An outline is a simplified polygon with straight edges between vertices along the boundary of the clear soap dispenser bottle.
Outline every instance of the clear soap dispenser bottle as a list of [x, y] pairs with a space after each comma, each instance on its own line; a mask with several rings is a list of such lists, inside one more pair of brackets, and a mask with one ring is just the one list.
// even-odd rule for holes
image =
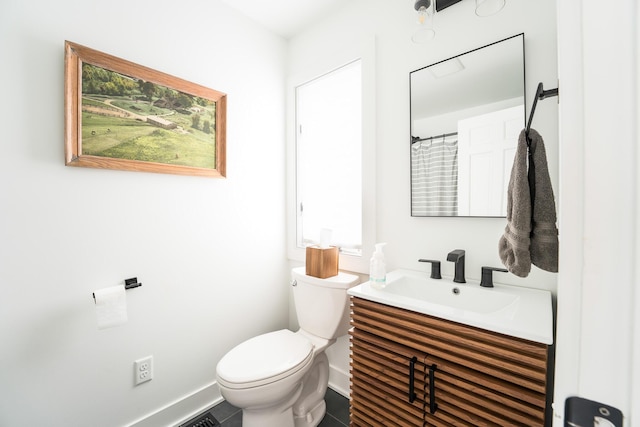
[[376, 289], [381, 289], [385, 287], [386, 283], [386, 265], [383, 250], [382, 252], [383, 247], [387, 243], [379, 243], [375, 245], [375, 251], [370, 261], [370, 276], [369, 280], [372, 287]]

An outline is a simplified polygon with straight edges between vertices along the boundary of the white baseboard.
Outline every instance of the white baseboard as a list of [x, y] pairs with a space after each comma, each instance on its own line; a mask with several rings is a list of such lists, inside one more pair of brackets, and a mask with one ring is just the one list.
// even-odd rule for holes
[[329, 387], [343, 396], [349, 399], [350, 393], [350, 374], [339, 368], [333, 365], [330, 365], [329, 376]]
[[128, 427], [156, 427], [160, 426], [173, 427], [178, 426], [223, 400], [216, 381], [196, 391], [185, 396], [153, 412], [130, 424]]
[[[147, 415], [128, 425], [127, 427], [156, 427], [161, 426], [172, 427], [176, 427], [223, 400], [217, 382], [213, 382], [208, 385], [169, 404]], [[350, 379], [349, 373], [337, 367], [330, 365], [329, 380], [329, 387], [343, 396], [349, 399]]]

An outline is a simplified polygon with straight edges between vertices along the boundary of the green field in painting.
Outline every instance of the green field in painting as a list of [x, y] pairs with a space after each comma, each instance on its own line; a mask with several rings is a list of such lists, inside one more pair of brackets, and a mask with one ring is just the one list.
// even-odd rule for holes
[[191, 128], [191, 120], [189, 116], [180, 114], [175, 114], [165, 118], [175, 123], [181, 128], [170, 130], [164, 129], [150, 125], [143, 121], [132, 118], [123, 118], [107, 116], [83, 111], [82, 116], [82, 154], [121, 159], [137, 160], [175, 165], [189, 166], [216, 169], [214, 134], [205, 132]]

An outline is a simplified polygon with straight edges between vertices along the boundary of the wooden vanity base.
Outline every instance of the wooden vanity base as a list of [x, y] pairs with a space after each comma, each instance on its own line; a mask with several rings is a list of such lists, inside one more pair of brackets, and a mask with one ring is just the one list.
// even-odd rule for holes
[[352, 297], [351, 362], [351, 387], [350, 418], [351, 426], [541, 426], [545, 425], [548, 352], [548, 345], [516, 338], [410, 311]]

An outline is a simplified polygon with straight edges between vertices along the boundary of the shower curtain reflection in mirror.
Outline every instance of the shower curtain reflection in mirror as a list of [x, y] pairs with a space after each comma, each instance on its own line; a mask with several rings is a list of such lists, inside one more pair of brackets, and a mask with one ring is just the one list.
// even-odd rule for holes
[[449, 134], [417, 141], [413, 143], [411, 148], [412, 194], [412, 216], [456, 216], [458, 212], [458, 139], [457, 134]]

